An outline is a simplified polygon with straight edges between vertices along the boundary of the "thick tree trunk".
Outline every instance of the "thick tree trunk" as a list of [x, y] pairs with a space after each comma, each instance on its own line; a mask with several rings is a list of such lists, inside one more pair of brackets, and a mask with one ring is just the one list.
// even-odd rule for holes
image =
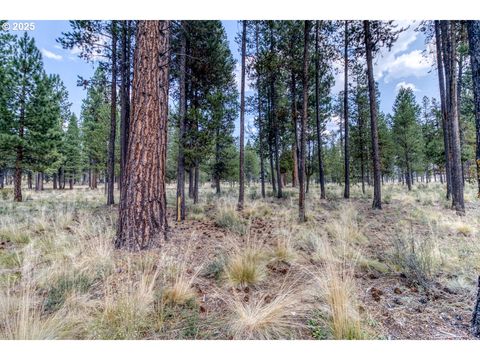
[[350, 198], [350, 169], [349, 134], [348, 105], [348, 21], [345, 21], [345, 36], [344, 59], [344, 110], [344, 163], [344, 169], [345, 175], [344, 179], [345, 183], [344, 194], [344, 198]]
[[246, 40], [247, 24], [246, 20], [243, 20], [242, 43], [241, 66], [241, 80], [240, 103], [240, 142], [239, 165], [239, 194], [237, 208], [239, 211], [243, 210], [244, 204], [244, 183], [245, 179], [244, 166], [244, 129], [245, 107], [245, 72], [246, 50]]
[[317, 141], [318, 143], [318, 152], [317, 150], [318, 158], [319, 173], [320, 189], [320, 198], [325, 200], [325, 188], [324, 169], [322, 155], [322, 143], [323, 145], [321, 130], [319, 107], [319, 56], [320, 56], [318, 43], [319, 39], [319, 20], [316, 21], [315, 42], [315, 101], [316, 128]]
[[137, 28], [132, 99], [132, 115], [131, 119], [124, 181], [119, 210], [119, 217], [115, 247], [136, 251], [160, 246], [165, 239], [167, 230], [165, 181], [166, 159], [169, 73], [169, 21], [139, 21]]
[[3, 189], [4, 187], [4, 169], [0, 169], [0, 189]]
[[372, 150], [373, 162], [374, 194], [372, 206], [375, 209], [382, 209], [381, 200], [381, 177], [380, 160], [377, 119], [377, 107], [375, 87], [374, 76], [373, 78], [372, 40], [370, 32], [370, 23], [367, 19], [364, 23], [365, 41], [367, 67], [368, 83], [369, 91], [371, 126]]
[[457, 97], [456, 58], [456, 52], [455, 21], [441, 21], [442, 31], [442, 36], [444, 40], [445, 47], [444, 51], [445, 57], [444, 61], [445, 69], [445, 73], [447, 81], [447, 117], [450, 128], [450, 139], [452, 159], [451, 168], [452, 172], [451, 176], [452, 184], [452, 205], [460, 216], [465, 214], [462, 174], [461, 173], [461, 158], [460, 139], [458, 118]]
[[299, 164], [300, 162], [299, 171], [299, 222], [305, 222], [306, 219], [305, 214], [305, 185], [306, 165], [305, 161], [306, 155], [306, 133], [308, 110], [308, 58], [309, 54], [308, 52], [309, 40], [310, 22], [305, 20], [304, 25], [304, 40], [303, 63], [303, 74], [302, 78], [303, 94], [302, 119], [300, 129], [300, 155]]
[[[477, 185], [478, 189], [477, 193], [477, 197], [480, 198], [480, 21], [468, 21], [468, 29], [469, 47], [473, 86], [475, 119], [476, 135], [476, 163]], [[479, 322], [479, 326], [478, 330], [480, 336], [480, 319]]]
[[111, 61], [112, 76], [111, 83], [111, 114], [110, 133], [108, 151], [107, 176], [108, 180], [107, 187], [107, 205], [114, 205], [114, 179], [115, 157], [115, 147], [116, 125], [116, 81], [117, 73], [116, 69], [117, 59], [116, 55], [117, 41], [116, 21], [112, 19], [111, 25], [112, 39], [111, 48], [112, 46]]
[[178, 148], [177, 169], [176, 216], [177, 223], [185, 220], [186, 211], [185, 204], [185, 156], [184, 152], [185, 140], [185, 125], [186, 103], [186, 41], [187, 21], [181, 21], [181, 45], [179, 57], [180, 78], [179, 81], [179, 135]]

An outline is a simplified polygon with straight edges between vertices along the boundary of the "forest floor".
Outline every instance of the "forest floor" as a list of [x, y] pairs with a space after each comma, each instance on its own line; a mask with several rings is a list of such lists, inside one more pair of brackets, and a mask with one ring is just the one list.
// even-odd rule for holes
[[297, 223], [297, 192], [288, 186], [283, 199], [261, 198], [258, 187], [246, 187], [246, 206], [242, 213], [235, 212], [237, 188], [225, 186], [219, 198], [208, 185], [201, 188], [199, 205], [188, 202], [188, 218], [181, 225], [174, 222], [175, 187], [168, 185], [169, 223], [168, 240], [161, 249], [136, 253], [114, 250], [113, 245], [118, 207], [106, 207], [103, 188], [94, 191], [83, 187], [62, 191], [47, 189], [41, 192], [25, 191], [24, 203], [13, 203], [10, 188], [0, 192], [0, 338], [7, 339], [470, 339], [469, 329], [480, 266], [480, 207], [473, 184], [466, 187], [466, 217], [458, 217], [444, 198], [443, 185], [418, 183], [410, 193], [398, 185], [385, 185], [382, 190], [385, 203], [381, 211], [371, 209], [371, 188], [363, 195], [358, 186], [353, 186], [351, 200], [343, 200], [341, 186], [327, 185], [327, 200], [319, 199], [319, 188], [312, 186], [307, 197], [307, 223]]

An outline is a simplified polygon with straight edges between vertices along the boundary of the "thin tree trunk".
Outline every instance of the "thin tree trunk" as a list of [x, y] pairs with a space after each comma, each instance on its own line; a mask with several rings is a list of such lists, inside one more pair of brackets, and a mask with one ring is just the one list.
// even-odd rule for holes
[[350, 164], [349, 141], [349, 131], [348, 108], [348, 21], [345, 21], [345, 36], [344, 59], [344, 110], [344, 173], [345, 177], [344, 178], [345, 183], [344, 192], [344, 198], [350, 198]]
[[177, 189], [176, 196], [177, 200], [176, 205], [176, 219], [178, 223], [185, 220], [186, 211], [185, 206], [185, 156], [184, 152], [185, 140], [185, 125], [186, 103], [186, 41], [187, 21], [181, 21], [181, 45], [179, 59], [180, 63], [179, 96], [179, 136], [178, 147], [177, 170]]
[[445, 155], [445, 166], [447, 191], [446, 196], [447, 200], [449, 200], [451, 196], [451, 159], [449, 127], [447, 120], [447, 113], [446, 96], [444, 68], [443, 63], [444, 62], [443, 55], [442, 41], [441, 38], [440, 22], [436, 19], [435, 24], [436, 53], [437, 63], [437, 67], [439, 83], [440, 96], [442, 119], [443, 135]]
[[372, 41], [370, 31], [370, 22], [366, 19], [364, 22], [365, 42], [367, 67], [370, 106], [372, 146], [374, 181], [374, 194], [372, 206], [375, 209], [382, 209], [381, 200], [381, 177], [380, 160], [377, 119], [377, 107], [375, 89], [375, 84], [373, 74]]
[[292, 147], [293, 168], [292, 171], [292, 187], [296, 187], [298, 179], [298, 147], [297, 114], [296, 91], [296, 79], [294, 70], [292, 67], [291, 74], [291, 103], [292, 121], [292, 125], [294, 132], [294, 137]]
[[247, 24], [246, 20], [243, 20], [242, 43], [242, 51], [241, 58], [242, 56], [241, 79], [240, 107], [240, 143], [239, 166], [239, 194], [237, 208], [239, 211], [243, 210], [244, 204], [244, 183], [245, 179], [244, 168], [244, 128], [245, 106], [245, 72], [246, 50], [246, 40]]
[[306, 219], [305, 214], [305, 173], [306, 168], [305, 164], [306, 148], [306, 133], [308, 110], [308, 54], [310, 22], [305, 20], [304, 25], [304, 40], [303, 63], [303, 75], [302, 80], [303, 84], [303, 95], [302, 118], [300, 130], [300, 156], [299, 163], [300, 161], [299, 176], [299, 221], [304, 223]]
[[321, 129], [319, 109], [319, 56], [320, 56], [318, 43], [319, 39], [319, 20], [316, 21], [315, 42], [315, 101], [316, 128], [318, 147], [318, 152], [317, 150], [318, 158], [319, 173], [320, 187], [320, 198], [325, 200], [325, 184], [323, 163], [322, 156], [322, 142]]
[[[262, 112], [261, 93], [260, 94], [261, 85], [260, 74], [257, 74], [257, 94], [258, 110], [258, 114], [259, 148], [260, 164], [260, 168], [261, 190], [262, 198], [265, 198], [265, 169], [263, 147], [263, 135], [262, 120], [261, 116]], [[256, 34], [256, 50], [257, 58], [259, 55], [259, 22], [257, 21], [255, 22]]]
[[111, 115], [110, 132], [108, 152], [108, 161], [107, 168], [108, 184], [106, 184], [107, 188], [107, 205], [114, 205], [114, 179], [115, 157], [115, 147], [116, 125], [116, 80], [117, 75], [116, 66], [117, 60], [116, 56], [117, 38], [116, 21], [112, 20], [111, 24], [112, 40], [111, 66], [112, 70], [111, 93]]
[[[476, 164], [477, 186], [478, 190], [477, 193], [477, 197], [480, 198], [480, 21], [468, 21], [468, 31], [469, 47], [473, 86], [474, 100], [475, 123], [476, 133]], [[480, 319], [479, 317], [478, 331], [480, 332]]]
[[139, 21], [137, 29], [136, 46], [134, 60], [134, 77], [133, 81], [131, 130], [129, 138], [125, 174], [119, 210], [119, 218], [115, 246], [133, 251], [159, 247], [166, 238], [167, 225], [165, 183], [167, 132], [169, 71], [169, 21]]
[[120, 86], [121, 108], [120, 133], [120, 190], [123, 183], [124, 170], [125, 166], [128, 141], [129, 115], [130, 109], [129, 89], [130, 87], [130, 60], [129, 45], [130, 41], [129, 28], [129, 20], [126, 21], [122, 21], [122, 37], [121, 70], [120, 68], [121, 76], [121, 88]]
[[[274, 135], [274, 150], [276, 171], [277, 181], [277, 197], [282, 199], [282, 186], [279, 154], [280, 146], [279, 131], [277, 118], [276, 105], [276, 91], [275, 87], [276, 77], [275, 71], [270, 74], [270, 93], [271, 107], [270, 111], [271, 115], [271, 124], [273, 125]], [[275, 52], [275, 46], [273, 32], [273, 21], [270, 21], [270, 51], [273, 55]]]

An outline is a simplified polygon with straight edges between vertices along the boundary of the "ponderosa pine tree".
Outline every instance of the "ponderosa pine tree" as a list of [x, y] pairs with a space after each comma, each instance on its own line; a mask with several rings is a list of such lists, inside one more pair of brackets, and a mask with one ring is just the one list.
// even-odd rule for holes
[[135, 251], [158, 247], [165, 241], [167, 228], [165, 182], [169, 78], [169, 43], [170, 21], [139, 21], [137, 28], [135, 53], [134, 58], [134, 72], [132, 92], [132, 110], [125, 173], [119, 210], [119, 217], [115, 242], [115, 247]]
[[375, 209], [381, 209], [381, 172], [380, 153], [378, 133], [378, 109], [376, 91], [373, 70], [373, 57], [375, 52], [382, 46], [386, 46], [390, 48], [398, 36], [399, 31], [394, 31], [394, 26], [392, 21], [387, 22], [377, 21], [371, 21], [365, 20], [363, 23], [363, 31], [367, 69], [368, 86], [369, 92], [370, 114], [370, 124], [372, 147], [373, 177], [374, 183], [374, 190], [372, 207]]
[[87, 163], [84, 168], [88, 169], [89, 177], [89, 187], [92, 189], [97, 189], [98, 180], [101, 173], [105, 171], [105, 165], [107, 162], [107, 150], [109, 135], [110, 107], [109, 105], [108, 82], [104, 68], [98, 67], [95, 71], [94, 75], [88, 85], [86, 97], [83, 101], [81, 111], [81, 134], [83, 147]]
[[14, 50], [12, 62], [12, 79], [10, 91], [13, 97], [12, 112], [13, 113], [11, 131], [9, 135], [16, 153], [15, 161], [14, 184], [14, 200], [18, 202], [22, 202], [22, 192], [21, 188], [24, 165], [25, 158], [30, 155], [26, 152], [26, 146], [29, 142], [26, 138], [29, 134], [29, 128], [34, 125], [34, 119], [27, 114], [27, 110], [32, 102], [37, 88], [43, 73], [43, 65], [40, 51], [36, 48], [34, 40], [25, 32], [23, 36], [19, 38]]
[[245, 66], [246, 56], [246, 42], [247, 24], [246, 20], [243, 20], [242, 24], [243, 26], [241, 47], [242, 45], [241, 62], [241, 78], [240, 101], [240, 134], [239, 167], [239, 195], [237, 207], [239, 211], [243, 210], [244, 204], [244, 182], [245, 178], [244, 167], [244, 142], [245, 102], [245, 80], [246, 70]]
[[326, 196], [325, 191], [325, 187], [324, 168], [322, 156], [322, 148], [323, 144], [322, 137], [322, 131], [320, 121], [320, 83], [319, 75], [320, 69], [320, 61], [319, 40], [320, 22], [317, 19], [315, 29], [315, 113], [316, 123], [317, 147], [318, 165], [320, 188], [320, 198], [324, 200]]
[[412, 189], [412, 180], [411, 175], [421, 162], [423, 155], [424, 145], [422, 135], [422, 130], [419, 121], [420, 111], [420, 106], [416, 103], [415, 96], [412, 89], [401, 87], [398, 93], [393, 108], [393, 122], [392, 126], [395, 145], [397, 165], [402, 170], [405, 175], [407, 187], [409, 191]]
[[309, 46], [310, 28], [310, 21], [304, 21], [304, 42], [303, 65], [303, 74], [302, 79], [303, 93], [302, 97], [303, 101], [302, 114], [302, 120], [300, 126], [300, 141], [299, 174], [299, 221], [304, 223], [306, 219], [305, 212], [305, 187], [306, 165], [306, 132], [308, 117], [308, 86], [309, 82], [308, 73]]
[[350, 146], [349, 123], [348, 96], [348, 70], [349, 64], [348, 59], [349, 37], [349, 22], [345, 20], [344, 37], [344, 83], [343, 104], [344, 138], [344, 198], [350, 198]]
[[455, 21], [446, 21], [442, 20], [440, 23], [442, 47], [443, 62], [446, 84], [445, 90], [446, 98], [447, 125], [449, 132], [449, 137], [451, 156], [451, 170], [452, 192], [452, 206], [456, 211], [458, 215], [464, 215], [465, 211], [463, 188], [463, 182], [461, 162], [461, 155], [458, 113], [457, 98], [458, 94], [457, 89], [456, 56], [457, 52], [456, 45], [456, 34]]
[[[480, 198], [480, 21], [468, 21], [467, 24], [469, 44], [469, 50], [471, 66], [473, 86], [474, 100], [475, 125], [476, 129], [476, 168], [478, 192], [477, 196]], [[478, 335], [480, 335], [480, 320], [478, 320], [477, 329]]]
[[186, 98], [186, 62], [187, 40], [187, 21], [181, 21], [180, 26], [180, 53], [178, 57], [179, 65], [179, 108], [178, 115], [179, 119], [178, 124], [179, 131], [178, 136], [177, 175], [176, 208], [176, 218], [178, 223], [185, 220], [186, 213], [185, 202], [185, 133]]
[[[118, 40], [117, 42], [118, 26], [117, 21], [113, 20], [109, 21], [91, 20], [77, 20], [70, 21], [71, 31], [63, 33], [61, 37], [57, 40], [64, 48], [68, 49], [79, 48], [79, 57], [89, 61], [98, 61], [100, 67], [111, 73], [110, 86], [110, 122], [109, 139], [107, 161], [107, 205], [114, 204], [115, 156], [116, 126], [117, 103], [117, 64], [119, 60], [117, 54]], [[126, 107], [126, 93], [122, 92], [124, 99], [121, 104]], [[122, 68], [121, 74], [124, 81], [128, 81]], [[89, 80], [83, 80], [83, 84], [88, 84]], [[126, 137], [124, 137], [120, 145], [124, 144]], [[120, 153], [125, 151], [121, 148]]]
[[378, 132], [377, 107], [375, 93], [375, 86], [373, 72], [373, 43], [370, 26], [370, 21], [366, 20], [364, 24], [365, 48], [367, 65], [367, 72], [369, 93], [370, 111], [370, 122], [372, 145], [372, 154], [374, 178], [374, 190], [372, 207], [375, 209], [381, 209], [381, 179], [380, 160], [379, 147]]

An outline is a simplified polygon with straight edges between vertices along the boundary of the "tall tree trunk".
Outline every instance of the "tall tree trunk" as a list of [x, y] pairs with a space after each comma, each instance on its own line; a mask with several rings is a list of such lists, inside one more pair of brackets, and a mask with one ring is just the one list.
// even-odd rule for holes
[[372, 150], [373, 159], [374, 194], [372, 206], [375, 209], [382, 209], [381, 200], [381, 171], [380, 164], [379, 141], [378, 136], [377, 113], [377, 105], [376, 98], [374, 76], [373, 78], [372, 40], [370, 32], [370, 22], [367, 20], [364, 21], [365, 43], [367, 66], [368, 83], [370, 108], [371, 126]]
[[[468, 21], [468, 34], [470, 58], [472, 73], [474, 100], [475, 121], [476, 135], [476, 163], [477, 185], [478, 189], [477, 193], [477, 197], [480, 198], [480, 21]], [[480, 336], [480, 317], [479, 320], [479, 327], [478, 331]]]
[[319, 22], [317, 19], [316, 23], [315, 40], [315, 103], [316, 127], [317, 138], [318, 146], [318, 152], [317, 150], [318, 158], [319, 173], [320, 187], [320, 198], [325, 200], [325, 187], [324, 170], [322, 156], [322, 142], [321, 129], [319, 109], [319, 55], [320, 57], [319, 48]]
[[464, 215], [465, 213], [462, 175], [461, 172], [461, 158], [460, 139], [458, 117], [457, 99], [456, 56], [456, 44], [455, 21], [441, 21], [442, 32], [442, 36], [444, 40], [445, 47], [444, 52], [445, 56], [444, 61], [445, 69], [445, 73], [447, 81], [447, 118], [450, 125], [450, 139], [452, 159], [451, 168], [452, 172], [451, 176], [452, 182], [452, 205], [455, 209], [458, 215]]
[[298, 144], [297, 117], [297, 113], [296, 90], [296, 79], [294, 70], [292, 67], [291, 74], [291, 103], [292, 121], [292, 125], [294, 132], [294, 137], [292, 147], [293, 168], [292, 171], [292, 187], [296, 187], [298, 179]]
[[110, 132], [108, 152], [107, 177], [108, 177], [107, 192], [107, 205], [114, 205], [114, 179], [115, 157], [115, 147], [116, 125], [116, 83], [117, 73], [116, 69], [117, 59], [116, 52], [117, 54], [117, 36], [116, 21], [112, 20], [111, 24], [112, 40], [111, 46], [112, 48], [111, 57], [112, 55], [111, 64], [112, 77], [111, 82], [111, 117]]
[[120, 189], [122, 187], [128, 141], [129, 116], [130, 108], [129, 87], [130, 89], [130, 52], [129, 48], [130, 38], [129, 29], [131, 21], [127, 20], [122, 22], [122, 37], [121, 69], [120, 68], [121, 76], [121, 82], [120, 93], [121, 103], [120, 136]]
[[[262, 125], [262, 117], [261, 119], [262, 113], [261, 92], [261, 83], [260, 74], [257, 74], [257, 91], [258, 113], [258, 127], [259, 135], [258, 133], [259, 141], [260, 170], [261, 190], [262, 198], [265, 198], [265, 169], [263, 147], [263, 139], [264, 137]], [[259, 22], [257, 21], [255, 22], [256, 36], [256, 51], [257, 59], [260, 53], [259, 50]]]
[[[274, 150], [276, 171], [277, 181], [277, 198], [282, 198], [282, 187], [280, 162], [280, 158], [279, 154], [280, 148], [279, 129], [278, 125], [276, 107], [276, 90], [275, 85], [276, 79], [276, 75], [273, 70], [270, 75], [270, 96], [271, 106], [270, 110], [271, 118], [271, 124], [273, 125], [274, 135]], [[273, 21], [270, 21], [270, 50], [271, 54], [275, 54], [275, 43], [273, 33]]]
[[451, 155], [449, 137], [450, 139], [449, 131], [449, 127], [447, 122], [447, 118], [445, 80], [443, 62], [444, 62], [440, 27], [440, 23], [437, 19], [434, 24], [435, 26], [436, 55], [437, 63], [437, 68], [439, 83], [440, 96], [442, 119], [443, 134], [445, 158], [445, 166], [447, 191], [446, 195], [447, 201], [451, 196]]
[[245, 106], [245, 72], [246, 50], [246, 40], [247, 24], [246, 20], [243, 20], [242, 42], [241, 67], [241, 81], [240, 104], [240, 143], [239, 166], [239, 194], [237, 208], [239, 211], [243, 210], [244, 204], [244, 183], [245, 179], [244, 166], [244, 128]]
[[348, 108], [348, 21], [345, 21], [345, 34], [344, 57], [344, 110], [344, 174], [344, 180], [345, 184], [344, 191], [344, 198], [350, 198], [350, 164], [349, 141], [349, 131]]
[[458, 72], [457, 95], [457, 109], [459, 128], [460, 144], [461, 166], [462, 183], [465, 185], [465, 180], [464, 163], [462, 157], [464, 146], [465, 140], [461, 117], [461, 95], [463, 83], [463, 67], [464, 57], [462, 52], [459, 56], [458, 67]]
[[310, 22], [305, 20], [304, 25], [304, 40], [303, 63], [303, 74], [302, 78], [303, 86], [303, 95], [302, 118], [300, 130], [300, 157], [299, 161], [300, 165], [299, 170], [299, 221], [304, 223], [306, 219], [305, 214], [305, 185], [306, 165], [305, 161], [306, 153], [306, 133], [308, 110], [308, 58], [309, 54], [308, 52], [309, 40]]
[[179, 57], [180, 67], [179, 92], [179, 136], [178, 147], [177, 170], [176, 215], [177, 223], [185, 220], [186, 211], [185, 206], [185, 156], [184, 152], [185, 140], [185, 125], [186, 103], [186, 40], [187, 22], [182, 20], [181, 23], [181, 45]]
[[119, 217], [115, 247], [136, 251], [160, 246], [165, 239], [167, 230], [165, 181], [167, 134], [169, 71], [169, 21], [139, 21], [136, 36], [136, 46], [134, 58], [134, 73], [132, 99], [132, 115], [131, 119], [124, 181], [119, 210]]

